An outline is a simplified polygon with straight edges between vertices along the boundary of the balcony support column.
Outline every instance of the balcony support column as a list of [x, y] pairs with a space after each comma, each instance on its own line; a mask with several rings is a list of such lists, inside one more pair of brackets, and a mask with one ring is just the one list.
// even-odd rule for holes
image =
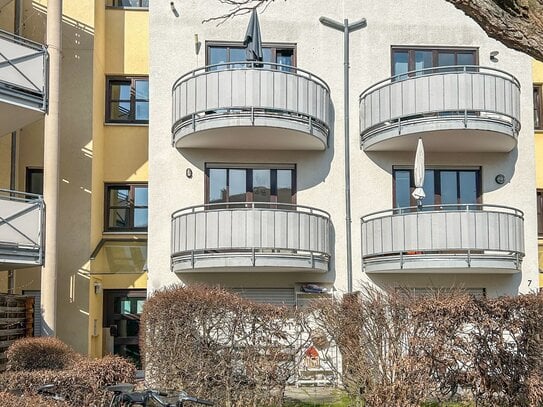
[[45, 262], [42, 269], [41, 282], [42, 330], [42, 335], [57, 336], [56, 322], [58, 259], [57, 239], [59, 207], [59, 186], [60, 164], [59, 156], [60, 144], [60, 91], [61, 47], [62, 0], [49, 0], [47, 10], [47, 44], [49, 55], [49, 99], [48, 110], [45, 116], [44, 143], [44, 198], [47, 208], [45, 227], [46, 233]]

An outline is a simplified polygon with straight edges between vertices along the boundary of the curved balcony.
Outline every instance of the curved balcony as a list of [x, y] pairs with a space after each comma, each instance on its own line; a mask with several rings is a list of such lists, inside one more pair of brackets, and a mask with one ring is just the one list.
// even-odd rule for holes
[[515, 77], [505, 72], [490, 68], [475, 66], [457, 66], [426, 69], [399, 75], [379, 82], [363, 92], [360, 97], [360, 119], [361, 145], [364, 151], [414, 151], [419, 137], [423, 138], [425, 149], [429, 151], [442, 152], [509, 152], [515, 147], [520, 126], [520, 84]]
[[330, 253], [330, 217], [328, 213], [317, 209], [298, 205], [270, 203], [236, 203], [204, 205], [186, 208], [174, 213], [172, 217], [172, 271], [177, 272], [225, 272], [261, 271], [284, 272], [300, 271], [307, 272], [328, 272]]
[[32, 194], [6, 190], [0, 190], [0, 270], [19, 269], [23, 268], [41, 266], [44, 258], [44, 203], [41, 196]]
[[330, 93], [328, 85], [322, 80], [309, 72], [294, 67], [271, 63], [259, 64], [247, 62], [211, 65], [190, 72], [180, 78], [173, 86], [173, 143], [178, 148], [204, 148], [278, 150], [323, 150], [327, 148], [330, 123]]
[[421, 211], [416, 208], [402, 208], [373, 213], [362, 218], [362, 259], [364, 271], [370, 273], [512, 273], [520, 271], [522, 259], [524, 255], [524, 224], [523, 213], [519, 210], [503, 206], [470, 204], [459, 205], [425, 206]]
[[0, 30], [0, 136], [8, 133], [38, 120], [43, 117], [47, 106], [47, 80], [48, 56], [45, 46], [7, 32]]

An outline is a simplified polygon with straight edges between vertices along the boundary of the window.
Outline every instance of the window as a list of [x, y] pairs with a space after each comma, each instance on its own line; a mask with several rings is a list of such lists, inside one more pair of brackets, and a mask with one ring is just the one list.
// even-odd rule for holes
[[[422, 203], [424, 205], [472, 204], [481, 203], [481, 189], [480, 170], [476, 170], [468, 169], [464, 170], [446, 169], [426, 169], [425, 173], [424, 188], [426, 196]], [[393, 199], [395, 208], [402, 208], [416, 205], [416, 201], [411, 195], [415, 188], [414, 184], [413, 171], [410, 169], [394, 169], [394, 195]]]
[[146, 10], [149, 6], [149, 0], [108, 0], [106, 4], [107, 4], [107, 7], [120, 8], [146, 8]]
[[[238, 62], [246, 62], [245, 46], [241, 43], [207, 43], [207, 65], [224, 64]], [[263, 62], [270, 62], [288, 66], [296, 66], [295, 57], [296, 45], [283, 45], [263, 44]], [[243, 64], [232, 64], [231, 67], [243, 67]], [[278, 67], [278, 69], [285, 70], [290, 70], [286, 67]], [[220, 67], [215, 67], [210, 70], [222, 69]]]
[[[441, 49], [419, 48], [392, 48], [392, 76], [402, 75], [408, 72], [416, 71], [436, 67], [474, 65], [478, 65], [477, 50], [473, 49]], [[407, 76], [400, 76], [400, 80]]]
[[106, 185], [106, 194], [105, 229], [108, 231], [146, 231], [148, 222], [148, 188], [146, 184], [137, 184], [129, 185], [123, 184], [121, 185]]
[[25, 192], [41, 195], [43, 195], [43, 168], [34, 168], [26, 167], [26, 173]]
[[543, 130], [543, 116], [542, 93], [542, 85], [537, 85], [533, 87], [533, 95], [534, 117], [534, 128], [539, 130]]
[[206, 195], [206, 203], [251, 202], [264, 202], [295, 203], [295, 170], [293, 166], [283, 166], [274, 168], [266, 167], [256, 167], [252, 168], [242, 167], [237, 167], [227, 168], [223, 166], [211, 166], [206, 169], [207, 182]]
[[537, 201], [537, 215], [538, 235], [539, 237], [543, 237], [543, 189], [538, 189], [536, 193]]
[[136, 77], [126, 78], [107, 78], [106, 109], [106, 122], [111, 123], [148, 123], [149, 119], [149, 86], [147, 77]]

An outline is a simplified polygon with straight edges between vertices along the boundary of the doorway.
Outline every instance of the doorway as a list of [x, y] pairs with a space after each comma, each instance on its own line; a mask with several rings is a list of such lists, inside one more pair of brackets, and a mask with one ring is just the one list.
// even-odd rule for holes
[[127, 358], [134, 362], [139, 370], [141, 367], [141, 360], [139, 342], [139, 338], [140, 318], [146, 298], [146, 290], [104, 290], [104, 309], [103, 322], [104, 328], [109, 328], [109, 333], [113, 340], [113, 354], [122, 356]]

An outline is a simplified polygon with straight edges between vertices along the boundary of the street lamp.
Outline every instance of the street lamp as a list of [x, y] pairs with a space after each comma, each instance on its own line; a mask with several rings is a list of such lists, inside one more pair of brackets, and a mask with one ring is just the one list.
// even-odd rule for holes
[[367, 26], [366, 19], [361, 19], [349, 24], [349, 19], [344, 19], [342, 23], [326, 17], [322, 16], [318, 19], [322, 24], [326, 26], [344, 33], [344, 133], [345, 155], [345, 192], [346, 214], [346, 234], [347, 256], [347, 269], [348, 285], [347, 289], [349, 293], [352, 292], [353, 285], [352, 262], [351, 231], [351, 209], [350, 186], [350, 159], [349, 136], [349, 34]]

